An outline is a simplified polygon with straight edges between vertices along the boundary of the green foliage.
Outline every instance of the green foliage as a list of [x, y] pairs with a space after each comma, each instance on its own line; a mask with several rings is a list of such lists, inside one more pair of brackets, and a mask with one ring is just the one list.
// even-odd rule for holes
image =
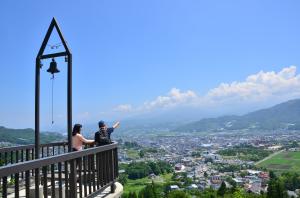
[[278, 179], [271, 179], [269, 182], [268, 190], [267, 194], [267, 198], [283, 198], [287, 197], [287, 194], [282, 181]]
[[270, 179], [276, 179], [276, 173], [275, 175], [274, 171], [270, 170], [272, 171], [269, 171], [269, 175]]
[[275, 178], [277, 179], [271, 179], [268, 184], [268, 187], [267, 198], [287, 198], [288, 196], [285, 188], [284, 185], [283, 181], [281, 179]]
[[259, 148], [254, 147], [250, 145], [239, 145], [241, 146], [236, 146], [232, 148], [222, 150], [218, 152], [220, 155], [227, 156], [235, 156], [239, 158], [240, 159], [250, 161], [258, 161], [270, 155], [273, 152]]
[[147, 163], [143, 162], [134, 162], [130, 164], [129, 164], [125, 171], [128, 176], [129, 179], [136, 179], [143, 178], [147, 176], [151, 173], [151, 169]]
[[213, 163], [213, 159], [211, 158], [205, 158], [205, 163], [209, 163], [207, 162]]
[[119, 167], [118, 165], [119, 170], [125, 170], [128, 166], [128, 164], [124, 163], [119, 163]]
[[149, 162], [148, 164], [150, 167], [152, 171], [152, 173], [155, 173], [153, 174], [158, 175], [162, 173], [160, 166], [156, 163], [154, 162]]
[[161, 174], [169, 173], [173, 172], [173, 168], [172, 167], [169, 163], [162, 161], [158, 161], [157, 164], [160, 168], [161, 170]]
[[128, 159], [133, 160], [140, 158], [139, 151], [136, 149], [126, 149], [126, 152]]
[[137, 194], [135, 193], [137, 192], [131, 192], [127, 193], [124, 193], [122, 196], [122, 198], [138, 198]]
[[129, 194], [129, 198], [138, 198], [137, 194], [135, 193], [137, 192], [130, 192]]
[[191, 179], [187, 177], [187, 173], [186, 172], [182, 172], [180, 173], [174, 173], [172, 177], [172, 181], [176, 182], [177, 183], [179, 187], [185, 187], [191, 184], [192, 182], [192, 180]]
[[221, 183], [221, 185], [217, 192], [218, 195], [224, 197], [224, 196], [226, 192], [226, 185], [224, 181]]
[[288, 197], [287, 194], [287, 190], [289, 190], [293, 191], [299, 188], [300, 188], [300, 178], [299, 174], [295, 173], [291, 173], [287, 172], [288, 173], [283, 173], [281, 176], [277, 177], [273, 171], [270, 171], [270, 180], [268, 184], [268, 187], [267, 198], [284, 198]]
[[247, 177], [247, 172], [246, 171], [242, 171], [241, 173], [240, 171], [240, 176], [244, 178], [246, 175]]
[[244, 194], [242, 189], [239, 188], [237, 189], [236, 190], [233, 194], [233, 198], [244, 198]]
[[240, 171], [242, 169], [241, 165], [227, 164], [217, 164], [215, 168], [220, 172], [233, 172]]
[[298, 142], [297, 141], [293, 141], [289, 146], [291, 147], [289, 148], [298, 148], [299, 146]]
[[128, 178], [129, 177], [125, 174], [120, 174], [118, 180], [123, 186], [127, 184]]
[[298, 173], [283, 173], [281, 176], [281, 178], [283, 182], [286, 189], [289, 190], [293, 191], [300, 188], [300, 177]]
[[139, 192], [139, 198], [160, 198], [161, 196], [162, 191], [161, 187], [156, 184], [155, 185], [153, 181], [151, 184], [149, 184], [143, 189]]
[[10, 185], [14, 185], [15, 183], [15, 178], [11, 178], [8, 183]]
[[202, 153], [201, 155], [201, 152], [197, 151], [193, 151], [191, 155], [193, 156], [191, 157], [201, 157]]
[[204, 177], [207, 178], [208, 176], [208, 174], [205, 170], [204, 175]]
[[204, 190], [204, 191], [197, 195], [197, 197], [202, 198], [217, 198], [217, 192], [215, 190], [208, 188]]
[[[246, 192], [241, 188], [237, 187], [235, 184], [230, 181], [230, 178], [226, 178], [226, 181], [230, 183], [233, 187], [230, 189], [226, 189], [225, 182], [222, 182], [221, 187], [217, 191], [212, 189], [205, 189], [204, 191], [200, 191], [196, 189], [192, 190], [180, 191], [170, 191], [169, 185], [177, 185], [184, 190], [188, 186], [190, 181], [186, 173], [174, 173], [171, 179], [170, 177], [170, 173], [168, 177], [168, 182], [163, 184], [163, 186], [149, 182], [152, 181], [148, 178], [140, 179], [140, 181], [144, 180], [139, 187], [139, 189], [134, 189], [132, 188], [126, 192], [126, 189], [123, 197], [128, 198], [132, 197], [136, 197], [133, 192], [139, 192], [137, 197], [140, 198], [175, 198], [179, 197], [219, 198], [223, 197], [224, 198], [287, 198], [287, 190], [294, 190], [300, 188], [300, 174], [285, 173], [277, 177], [274, 173], [270, 172], [271, 179], [268, 184], [269, 186], [267, 194], [260, 194], [262, 195]], [[139, 164], [142, 166], [149, 166], [151, 170], [157, 168], [157, 164], [153, 162], [147, 162], [149, 163]], [[134, 180], [129, 180], [130, 182]]]
[[145, 156], [145, 152], [142, 150], [140, 150], [139, 154], [140, 158], [143, 158]]
[[154, 148], [145, 148], [144, 150], [143, 148], [144, 152], [149, 153], [157, 153], [160, 151], [158, 149]]
[[168, 163], [161, 161], [157, 162], [135, 162], [131, 163], [126, 167], [125, 171], [128, 176], [129, 179], [136, 179], [143, 178], [147, 176], [152, 173], [153, 173], [156, 175], [168, 173], [171, 173], [173, 170], [171, 166]]
[[189, 194], [188, 194], [183, 191], [175, 190], [177, 191], [173, 191], [168, 194], [167, 198], [189, 198], [190, 197]]
[[129, 149], [133, 148], [138, 149], [142, 147], [136, 142], [126, 142], [128, 141], [124, 142], [123, 147]]
[[[15, 144], [24, 144], [22, 145], [29, 144], [33, 144], [35, 135], [34, 134], [34, 130], [32, 129], [11, 129], [3, 127], [0, 127], [0, 133], [1, 141], [5, 142], [9, 142]], [[47, 143], [59, 141], [64, 141], [66, 138], [62, 135], [58, 133], [50, 132], [44, 132], [40, 134], [41, 138], [41, 143]]]

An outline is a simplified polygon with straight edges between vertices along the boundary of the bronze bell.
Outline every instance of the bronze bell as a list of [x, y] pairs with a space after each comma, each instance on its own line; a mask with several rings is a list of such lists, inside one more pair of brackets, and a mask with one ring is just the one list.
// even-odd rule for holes
[[52, 74], [52, 75], [56, 73], [57, 73], [61, 72], [57, 69], [57, 64], [54, 58], [52, 58], [52, 63], [51, 61], [50, 66], [48, 70], [46, 71], [48, 72]]

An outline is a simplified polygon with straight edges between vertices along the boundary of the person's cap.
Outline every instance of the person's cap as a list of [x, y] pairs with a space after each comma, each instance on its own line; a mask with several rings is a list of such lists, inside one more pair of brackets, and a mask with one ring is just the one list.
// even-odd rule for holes
[[105, 126], [105, 122], [101, 120], [101, 121], [98, 122], [99, 129], [100, 128]]

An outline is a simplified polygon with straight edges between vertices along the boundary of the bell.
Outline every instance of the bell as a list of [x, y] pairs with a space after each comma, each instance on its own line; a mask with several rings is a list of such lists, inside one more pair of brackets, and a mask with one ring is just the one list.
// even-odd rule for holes
[[57, 64], [54, 58], [53, 57], [51, 64], [50, 62], [50, 66], [48, 70], [46, 71], [48, 72], [52, 74], [52, 75], [56, 73], [57, 73], [61, 72], [57, 69]]

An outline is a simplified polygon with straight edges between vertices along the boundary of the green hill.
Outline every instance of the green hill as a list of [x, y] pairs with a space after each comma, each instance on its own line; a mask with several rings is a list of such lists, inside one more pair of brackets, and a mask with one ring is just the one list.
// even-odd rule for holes
[[[3, 142], [8, 142], [14, 144], [33, 144], [34, 142], [34, 130], [32, 129], [11, 129], [3, 127], [0, 126], [0, 141]], [[47, 143], [61, 141], [66, 139], [62, 134], [51, 132], [43, 132], [40, 134], [41, 142], [42, 143]]]
[[184, 125], [177, 128], [175, 131], [183, 131], [187, 132], [198, 131], [217, 131], [228, 130], [251, 129], [273, 130], [277, 129], [300, 130], [300, 98], [295, 100], [291, 100], [284, 103], [279, 104], [270, 108], [256, 111], [247, 114], [242, 116], [226, 116], [215, 118], [202, 119], [202, 120]]

